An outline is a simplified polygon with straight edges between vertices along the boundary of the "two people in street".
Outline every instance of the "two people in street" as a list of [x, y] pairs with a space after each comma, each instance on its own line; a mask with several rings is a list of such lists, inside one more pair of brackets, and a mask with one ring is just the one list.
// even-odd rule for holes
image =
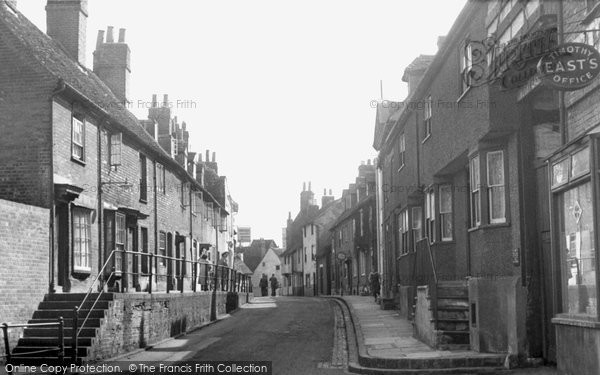
[[271, 277], [272, 278], [267, 279], [267, 275], [263, 274], [261, 279], [259, 283], [259, 286], [261, 290], [261, 296], [268, 296], [268, 288], [270, 284], [271, 290], [271, 296], [276, 296], [276, 290], [279, 286], [279, 282], [277, 278], [273, 273]]

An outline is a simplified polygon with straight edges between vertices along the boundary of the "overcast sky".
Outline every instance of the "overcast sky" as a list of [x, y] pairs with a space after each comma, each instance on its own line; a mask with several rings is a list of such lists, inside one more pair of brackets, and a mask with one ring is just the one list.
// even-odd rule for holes
[[[446, 34], [466, 0], [394, 1], [293, 1], [103, 0], [90, 0], [87, 42], [88, 53], [87, 66], [92, 68], [92, 55], [98, 30], [111, 26], [127, 29], [127, 41], [132, 51], [131, 99], [134, 113], [140, 118], [147, 118], [147, 109], [136, 108], [139, 102], [148, 102], [153, 94], [169, 94], [171, 102], [190, 102], [190, 107], [175, 110], [180, 120], [186, 121], [195, 151], [216, 150], [220, 174], [227, 176], [231, 193], [240, 206], [237, 222], [239, 226], [251, 226], [253, 238], [273, 238], [281, 247], [281, 229], [285, 224], [289, 210], [295, 216], [299, 209], [299, 196], [304, 181], [310, 181], [319, 201], [324, 188], [332, 188], [336, 198], [354, 180], [360, 162], [377, 157], [372, 145], [375, 114], [371, 102], [380, 98], [380, 79], [385, 99], [402, 100], [406, 95], [406, 84], [400, 80], [404, 69], [418, 54], [435, 54], [437, 37]], [[45, 32], [45, 0], [19, 0], [19, 10]]]

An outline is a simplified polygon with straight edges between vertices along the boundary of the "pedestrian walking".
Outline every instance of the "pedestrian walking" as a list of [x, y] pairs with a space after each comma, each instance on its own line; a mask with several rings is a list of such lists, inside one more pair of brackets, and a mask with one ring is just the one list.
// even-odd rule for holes
[[276, 296], [276, 290], [279, 286], [279, 284], [278, 280], [273, 273], [270, 279], [269, 278], [271, 289], [271, 296]]
[[261, 290], [261, 294], [264, 298], [264, 296], [268, 296], [268, 282], [267, 275], [265, 274], [263, 274], [261, 279], [259, 283], [259, 286]]
[[374, 297], [375, 302], [377, 302], [380, 292], [380, 283], [379, 274], [376, 272], [371, 272], [369, 278], [370, 278], [371, 290]]

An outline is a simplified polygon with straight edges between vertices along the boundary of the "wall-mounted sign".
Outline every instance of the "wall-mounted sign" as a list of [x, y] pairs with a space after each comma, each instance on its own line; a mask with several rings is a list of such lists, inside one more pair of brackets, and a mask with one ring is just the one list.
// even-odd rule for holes
[[343, 261], [344, 260], [346, 259], [346, 254], [344, 253], [338, 253], [337, 256], [338, 259]]
[[600, 54], [596, 49], [589, 45], [582, 43], [566, 43], [556, 47], [553, 51], [541, 58], [538, 64], [538, 71], [546, 84], [556, 89], [564, 91], [570, 91], [580, 89], [588, 85], [597, 77], [600, 72]]

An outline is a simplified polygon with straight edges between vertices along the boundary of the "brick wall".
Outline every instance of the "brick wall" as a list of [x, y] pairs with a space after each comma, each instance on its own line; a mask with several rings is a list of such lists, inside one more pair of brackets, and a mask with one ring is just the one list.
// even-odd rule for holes
[[[0, 322], [24, 323], [28, 321], [48, 290], [49, 280], [49, 210], [8, 201], [0, 200], [0, 263]], [[9, 332], [11, 348], [16, 344], [22, 329], [14, 329]], [[0, 353], [4, 354], [3, 340], [0, 344]]]
[[51, 204], [51, 189], [47, 188], [51, 180], [51, 110], [48, 98], [56, 87], [56, 80], [52, 80], [46, 75], [31, 67], [31, 62], [18, 60], [15, 48], [3, 37], [8, 34], [0, 24], [0, 95], [0, 163], [0, 198], [49, 208]]
[[[115, 299], [111, 304], [104, 321], [96, 338], [95, 352], [90, 354], [90, 359], [100, 359], [114, 357], [161, 341], [179, 334], [188, 332], [209, 322], [212, 292], [199, 292], [192, 294], [180, 294], [176, 293], [164, 294], [115, 294]], [[217, 292], [217, 316], [225, 314], [226, 292]], [[245, 294], [240, 292], [240, 304], [245, 303]]]

